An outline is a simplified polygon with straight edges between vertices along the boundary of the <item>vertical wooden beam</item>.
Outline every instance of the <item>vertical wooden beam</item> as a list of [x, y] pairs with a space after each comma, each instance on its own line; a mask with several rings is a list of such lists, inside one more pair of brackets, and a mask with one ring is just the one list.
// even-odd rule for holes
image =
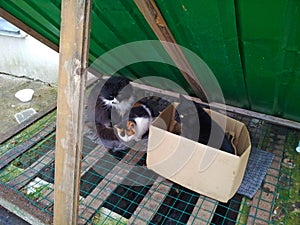
[[57, 115], [57, 128], [55, 160], [55, 178], [54, 201], [54, 224], [60, 225], [62, 224], [66, 225], [77, 224], [78, 220], [78, 213], [80, 186], [81, 155], [82, 151], [83, 131], [83, 122], [85, 91], [87, 72], [87, 64], [89, 48], [90, 14], [92, 1], [88, 0], [62, 0], [61, 13], [62, 19], [61, 24], [60, 47], [59, 75], [58, 84]]
[[[133, 0], [146, 20], [153, 31], [161, 42], [163, 46], [178, 68], [182, 68], [181, 72], [184, 77], [191, 87], [195, 93], [202, 101], [207, 102], [206, 95], [203, 88], [200, 83], [195, 73], [189, 63], [184, 54], [180, 48], [177, 44], [176, 41], [168, 27], [168, 26], [162, 15], [160, 11], [156, 5], [154, 0]], [[172, 46], [166, 43], [169, 42], [176, 44], [177, 45]]]

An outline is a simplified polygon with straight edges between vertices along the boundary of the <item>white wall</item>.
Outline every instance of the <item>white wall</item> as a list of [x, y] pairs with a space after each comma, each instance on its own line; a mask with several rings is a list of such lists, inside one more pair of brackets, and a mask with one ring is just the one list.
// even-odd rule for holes
[[32, 78], [37, 79], [56, 85], [58, 76], [58, 65], [59, 57], [58, 53], [51, 49], [32, 37], [28, 35], [22, 38], [0, 35], [0, 72], [14, 75], [19, 76], [24, 76]]

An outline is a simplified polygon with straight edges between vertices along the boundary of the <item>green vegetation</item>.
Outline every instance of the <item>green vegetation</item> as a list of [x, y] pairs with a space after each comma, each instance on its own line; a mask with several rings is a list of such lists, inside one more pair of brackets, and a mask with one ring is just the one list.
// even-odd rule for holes
[[22, 190], [25, 195], [31, 199], [34, 200], [38, 199], [43, 198], [43, 193], [46, 191], [51, 189], [50, 184], [44, 181], [39, 179], [39, 180], [31, 182], [31, 183], [23, 188], [23, 190]]
[[21, 132], [14, 136], [13, 137], [2, 144], [0, 146], [0, 156], [2, 155], [11, 149], [27, 140], [35, 134], [41, 130], [48, 124], [56, 119], [56, 111], [53, 111], [39, 120], [34, 123], [30, 126], [25, 129]]
[[241, 204], [238, 217], [236, 221], [236, 224], [247, 224], [248, 215], [250, 210], [250, 207], [247, 202], [250, 200], [246, 197], [244, 197], [241, 203]]
[[116, 225], [127, 224], [127, 219], [107, 209], [103, 207], [102, 207], [98, 213], [92, 218], [92, 223], [95, 225], [103, 225], [101, 224], [110, 225]]
[[11, 164], [9, 165], [0, 171], [0, 182], [1, 182], [5, 183], [10, 181], [22, 173], [23, 169], [21, 169]]
[[50, 148], [54, 149], [55, 147], [55, 133], [51, 133], [49, 136], [39, 142], [30, 149], [24, 153], [12, 162], [13, 165], [22, 168], [26, 168], [36, 161], [39, 158], [43, 155], [50, 150]]
[[285, 153], [283, 161], [282, 160], [281, 176], [284, 176], [288, 180], [288, 185], [286, 186], [280, 183], [279, 190], [278, 188], [279, 197], [276, 202], [276, 206], [274, 209], [275, 214], [273, 217], [275, 224], [284, 224], [289, 225], [300, 224], [300, 162], [300, 154], [295, 151], [296, 146], [298, 145], [298, 141], [300, 140], [300, 136], [297, 135], [295, 131], [288, 134], [286, 143], [285, 148]]

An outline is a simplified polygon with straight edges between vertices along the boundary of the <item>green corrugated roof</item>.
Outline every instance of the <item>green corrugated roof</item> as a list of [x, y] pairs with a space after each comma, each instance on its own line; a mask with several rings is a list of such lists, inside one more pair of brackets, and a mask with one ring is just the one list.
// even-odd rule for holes
[[[257, 0], [248, 1], [242, 0], [180, 0], [176, 1], [156, 0], [157, 5], [166, 21], [178, 44], [191, 50], [203, 59], [214, 73], [222, 89], [227, 104], [245, 108], [294, 120], [300, 121], [300, 106], [299, 102], [300, 92], [300, 22], [299, 1], [285, 0], [267, 0], [263, 1]], [[116, 0], [112, 1], [94, 0], [92, 14], [90, 50], [90, 63], [106, 52], [130, 42], [146, 40], [158, 40], [132, 0]], [[55, 44], [59, 44], [60, 16], [60, 0], [8, 0], [0, 2], [0, 7], [11, 14]], [[154, 62], [141, 62], [127, 66], [118, 72], [132, 78], [155, 76], [165, 77], [174, 81], [190, 93], [192, 93], [191, 89], [178, 70], [172, 66]], [[99, 72], [103, 72], [100, 67], [95, 67]], [[201, 82], [201, 74], [197, 74], [197, 75]]]

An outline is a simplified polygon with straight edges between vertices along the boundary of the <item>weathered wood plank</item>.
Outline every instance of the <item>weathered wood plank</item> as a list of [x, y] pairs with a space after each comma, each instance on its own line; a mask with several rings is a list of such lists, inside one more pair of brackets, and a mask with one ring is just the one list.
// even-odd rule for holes
[[54, 104], [49, 106], [49, 108], [45, 110], [46, 111], [42, 114], [38, 112], [38, 113], [29, 118], [25, 121], [20, 124], [16, 125], [11, 128], [0, 137], [0, 144], [1, 144], [8, 140], [18, 133], [22, 131], [31, 125], [38, 120], [42, 118], [46, 115], [53, 111], [56, 107], [56, 103]]
[[77, 224], [78, 220], [79, 195], [80, 191], [81, 155], [83, 138], [85, 89], [86, 85], [89, 47], [90, 19], [92, 1], [76, 0], [63, 0], [61, 7], [61, 17], [60, 54], [58, 88], [57, 111], [57, 132], [56, 141], [55, 164], [54, 213], [54, 224]]
[[204, 196], [200, 196], [189, 219], [187, 223], [187, 225], [197, 224], [198, 225], [210, 224], [211, 219], [213, 218], [214, 212], [216, 208], [218, 203], [217, 201], [210, 198]]
[[55, 131], [55, 122], [54, 122], [45, 127], [44, 129], [30, 137], [30, 138], [21, 144], [15, 147], [1, 156], [0, 159], [0, 170], [19, 156], [27, 151], [33, 146], [37, 143], [39, 142], [51, 133]]
[[151, 28], [161, 42], [164, 47], [176, 65], [195, 93], [202, 101], [207, 102], [206, 95], [203, 88], [200, 83], [195, 73], [189, 63], [184, 54], [178, 45], [169, 28], [160, 11], [153, 0], [133, 0], [145, 18]]
[[130, 150], [126, 155], [105, 177], [83, 201], [81, 202], [79, 210], [80, 218], [79, 224], [85, 224], [87, 221], [110, 195], [125, 178], [129, 173], [135, 164], [142, 158], [145, 153], [140, 151]]
[[32, 179], [47, 165], [48, 165], [54, 161], [54, 150], [51, 150], [46, 153], [45, 153], [43, 157], [42, 157], [34, 163], [29, 167], [24, 170], [19, 176], [9, 182], [8, 184], [16, 189], [20, 189], [28, 183]]
[[[46, 166], [50, 164], [54, 161], [54, 150], [51, 150], [46, 153], [38, 160], [29, 167], [23, 171], [20, 175], [9, 182], [8, 183], [8, 184], [16, 189], [20, 189], [28, 183], [32, 179]], [[100, 158], [104, 156], [104, 155], [107, 151], [104, 147], [100, 146], [98, 146], [95, 148], [83, 159], [82, 164], [82, 171], [81, 176], [83, 176]]]
[[0, 205], [13, 213], [29, 223], [30, 224], [37, 224], [41, 225], [48, 224], [52, 224], [52, 216], [46, 213], [39, 208], [32, 204], [28, 199], [21, 195], [13, 189], [9, 188], [8, 187], [1, 184], [0, 185]]
[[108, 151], [104, 146], [98, 146], [92, 150], [88, 155], [86, 155], [82, 161], [81, 171], [81, 177], [85, 175], [85, 173], [97, 163]]
[[[250, 117], [255, 118], [275, 124], [300, 130], [300, 123], [298, 122], [285, 119], [270, 115], [268, 115], [261, 113], [232, 106], [219, 104], [214, 102], [210, 103], [209, 104], [205, 103], [198, 98], [193, 97], [189, 96], [185, 96], [186, 98], [210, 107], [213, 109], [219, 109], [223, 110], [226, 109], [226, 111]], [[170, 96], [175, 98], [179, 98], [179, 93], [177, 93], [170, 91], [161, 89], [143, 84], [131, 83], [133, 84], [133, 86], [149, 91], [156, 93], [155, 92], [159, 94], [159, 96]]]
[[[83, 177], [89, 170], [91, 168], [107, 153], [107, 149], [102, 146], [97, 146], [87, 155], [86, 155], [82, 161], [81, 172], [81, 177]], [[53, 190], [54, 188], [52, 184], [49, 184], [48, 188], [43, 191], [41, 199], [37, 199], [37, 203], [38, 202], [44, 206], [45, 208], [49, 207], [53, 204], [54, 194]]]
[[136, 224], [140, 225], [144, 224], [148, 224], [156, 213], [167, 195], [172, 187], [172, 183], [159, 176], [138, 206], [133, 214], [130, 218], [127, 224]]

